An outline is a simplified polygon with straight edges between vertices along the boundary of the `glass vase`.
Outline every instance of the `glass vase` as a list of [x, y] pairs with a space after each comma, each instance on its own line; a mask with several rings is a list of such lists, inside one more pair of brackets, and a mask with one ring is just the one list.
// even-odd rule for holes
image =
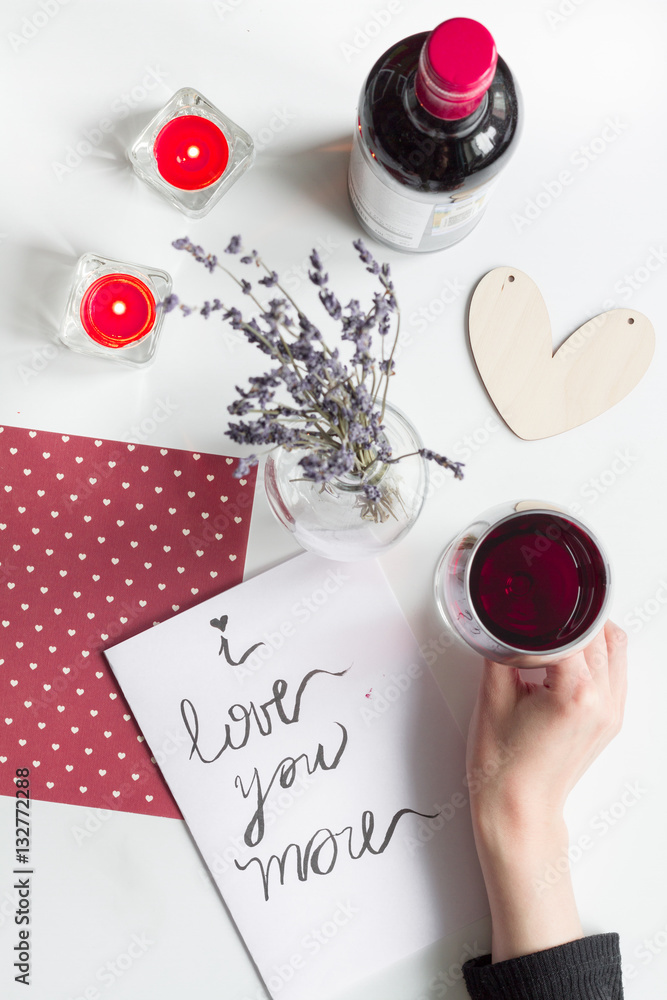
[[[341, 561], [351, 561], [379, 555], [399, 542], [414, 524], [422, 508], [428, 482], [427, 463], [416, 452], [423, 446], [418, 433], [402, 412], [387, 403], [383, 422], [385, 435], [394, 456], [411, 455], [398, 462], [386, 463], [378, 459], [361, 474], [347, 474], [326, 484], [316, 483], [304, 478], [299, 461], [306, 453], [302, 450], [288, 451], [280, 447], [269, 455], [265, 467], [265, 487], [271, 508], [280, 523], [291, 532], [302, 547], [323, 557]], [[380, 498], [370, 501], [363, 491], [366, 486], [376, 487]]]

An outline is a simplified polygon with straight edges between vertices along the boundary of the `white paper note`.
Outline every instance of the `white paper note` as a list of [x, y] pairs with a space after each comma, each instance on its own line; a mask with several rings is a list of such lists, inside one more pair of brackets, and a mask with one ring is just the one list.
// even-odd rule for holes
[[462, 738], [379, 566], [373, 562], [338, 564], [303, 554], [109, 650], [106, 654], [229, 910], [272, 996], [293, 1000], [323, 1000], [489, 912], [470, 825]]

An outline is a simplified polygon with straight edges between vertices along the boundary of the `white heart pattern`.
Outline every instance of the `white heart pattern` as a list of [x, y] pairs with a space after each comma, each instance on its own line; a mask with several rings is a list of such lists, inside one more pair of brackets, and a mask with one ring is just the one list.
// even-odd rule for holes
[[[217, 456], [64, 435], [0, 427], [5, 456], [16, 454], [0, 491], [23, 517], [0, 522], [0, 532], [7, 530], [18, 567], [5, 580], [5, 629], [14, 630], [15, 670], [0, 677], [6, 729], [31, 719], [37, 724], [21, 733], [22, 745], [35, 770], [34, 797], [79, 804], [83, 795], [92, 807], [120, 808], [166, 816], [179, 816], [155, 765], [147, 769], [149, 751], [110, 674], [104, 667], [102, 649], [240, 581], [253, 495], [232, 478], [233, 459]], [[216, 513], [229, 497], [245, 509], [242, 524], [230, 517], [216, 521]], [[0, 794], [14, 794], [10, 767], [0, 768]], [[143, 784], [142, 796], [124, 795], [123, 787], [135, 782]], [[100, 760], [101, 741], [113, 751]], [[2, 773], [9, 775], [10, 784], [2, 784]], [[135, 739], [141, 747], [128, 752]], [[37, 782], [38, 767], [45, 780]]]

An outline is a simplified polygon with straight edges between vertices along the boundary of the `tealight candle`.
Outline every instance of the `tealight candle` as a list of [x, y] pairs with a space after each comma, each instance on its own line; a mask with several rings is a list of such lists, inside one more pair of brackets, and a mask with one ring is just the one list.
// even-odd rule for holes
[[211, 121], [198, 115], [183, 115], [169, 121], [160, 131], [154, 143], [154, 153], [159, 173], [170, 184], [182, 190], [200, 190], [216, 182], [225, 171], [229, 158], [229, 146], [223, 132]]
[[199, 218], [206, 214], [220, 198], [253, 162], [254, 148], [251, 136], [191, 87], [179, 90], [142, 132], [129, 152], [129, 157], [137, 174], [189, 217]]
[[76, 351], [110, 358], [133, 366], [146, 364], [153, 359], [164, 314], [157, 306], [171, 291], [171, 277], [165, 272], [155, 268], [121, 262], [91, 254], [85, 254], [80, 258], [60, 331], [60, 339], [69, 347]]
[[132, 275], [123, 273], [110, 273], [96, 279], [85, 291], [80, 306], [80, 318], [84, 329], [91, 338], [102, 346], [114, 349], [124, 348], [141, 340], [150, 333], [156, 321], [156, 302], [150, 288], [142, 281]]

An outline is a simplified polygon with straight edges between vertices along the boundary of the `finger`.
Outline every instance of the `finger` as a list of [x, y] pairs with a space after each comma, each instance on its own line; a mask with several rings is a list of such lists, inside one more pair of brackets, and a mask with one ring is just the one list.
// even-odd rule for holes
[[546, 675], [543, 682], [543, 686], [548, 689], [555, 698], [569, 700], [577, 689], [583, 683], [590, 683], [591, 677], [584, 653], [581, 651], [546, 666]]
[[624, 704], [627, 688], [627, 648], [628, 638], [626, 633], [615, 623], [610, 620], [606, 623], [604, 631], [608, 654], [608, 668], [610, 691], [621, 708]]
[[511, 667], [506, 664], [485, 660], [482, 674], [480, 679], [479, 698], [483, 702], [492, 704], [497, 708], [510, 705], [516, 701], [518, 684], [520, 683], [520, 677], [518, 669]]
[[606, 625], [589, 643], [583, 652], [589, 670], [592, 677], [599, 683], [608, 684], [608, 649]]

